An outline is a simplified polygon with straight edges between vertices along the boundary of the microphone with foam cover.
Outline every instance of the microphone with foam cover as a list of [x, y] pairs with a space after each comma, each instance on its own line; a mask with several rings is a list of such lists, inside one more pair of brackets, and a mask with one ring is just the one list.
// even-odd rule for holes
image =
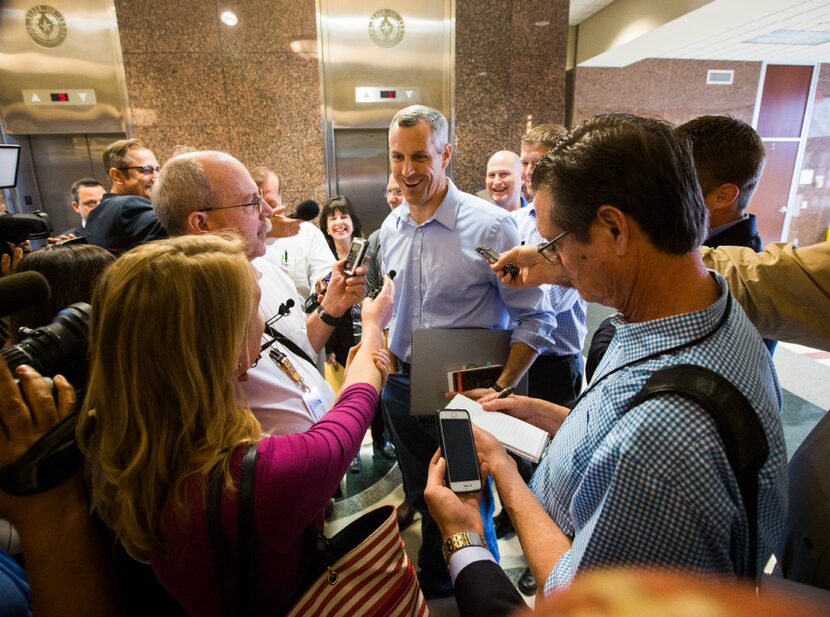
[[25, 271], [0, 278], [0, 317], [4, 317], [35, 305], [49, 300], [51, 292], [49, 284], [42, 274], [32, 271]]
[[320, 210], [319, 205], [315, 200], [303, 200], [297, 207], [293, 213], [287, 216], [287, 218], [298, 219], [305, 221], [310, 221], [317, 217]]

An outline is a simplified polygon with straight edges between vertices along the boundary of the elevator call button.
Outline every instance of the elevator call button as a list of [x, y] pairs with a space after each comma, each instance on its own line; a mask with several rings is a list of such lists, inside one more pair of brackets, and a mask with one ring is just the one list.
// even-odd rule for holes
[[411, 87], [355, 87], [355, 103], [369, 103], [388, 102], [412, 104], [420, 101], [420, 92], [419, 88]]
[[66, 90], [22, 90], [22, 97], [25, 104], [30, 105], [56, 105], [65, 106], [69, 105], [84, 106], [88, 106], [97, 104], [96, 94], [94, 89], [68, 89]]

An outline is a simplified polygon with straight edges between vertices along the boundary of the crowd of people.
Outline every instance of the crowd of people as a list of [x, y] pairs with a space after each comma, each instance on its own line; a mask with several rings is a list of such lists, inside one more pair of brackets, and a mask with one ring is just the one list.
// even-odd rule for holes
[[[0, 595], [9, 615], [40, 614], [224, 614], [207, 506], [211, 481], [221, 485], [220, 518], [231, 561], [242, 558], [237, 526], [243, 459], [255, 451], [253, 554], [248, 589], [250, 614], [282, 614], [323, 570], [310, 557], [308, 529], [323, 530], [324, 512], [347, 471], [360, 471], [360, 443], [370, 429], [375, 454], [398, 460], [406, 499], [397, 514], [403, 528], [419, 513], [418, 582], [426, 599], [454, 595], [462, 615], [507, 615], [526, 603], [499, 565], [497, 538], [516, 533], [529, 566], [517, 583], [522, 594], [543, 597], [576, 588], [584, 572], [610, 567], [636, 567], [756, 581], [787, 535], [787, 461], [780, 415], [783, 398], [771, 358], [776, 339], [830, 349], [830, 241], [809, 247], [775, 244], [762, 251], [753, 215], [745, 212], [765, 165], [763, 144], [751, 126], [732, 117], [703, 116], [678, 127], [624, 113], [597, 116], [569, 130], [554, 124], [538, 124], [520, 138], [520, 152], [494, 152], [482, 178], [489, 200], [463, 191], [446, 175], [453, 153], [447, 120], [439, 111], [416, 104], [396, 113], [389, 128], [390, 177], [384, 191], [390, 214], [368, 238], [369, 260], [353, 271], [343, 267], [353, 240], [363, 236], [358, 205], [341, 194], [326, 201], [316, 224], [285, 215], [279, 174], [268, 166], [247, 168], [229, 153], [183, 148], [162, 165], [140, 139], [117, 140], [103, 153], [109, 190], [84, 177], [71, 187], [72, 206], [82, 220], [50, 246], [27, 254], [12, 248], [3, 257], [3, 274], [39, 271], [51, 285], [51, 300], [10, 315], [12, 345], [74, 302], [91, 303], [88, 373], [47, 380], [28, 365], [0, 369], [0, 475], [53, 426], [71, 417], [84, 465], [67, 481], [28, 496], [8, 493], [0, 478], [0, 512], [20, 533], [23, 565], [0, 550]], [[484, 484], [480, 493], [458, 494], [449, 490], [434, 417], [410, 414], [413, 332], [420, 328], [510, 329], [510, 352], [494, 385], [464, 392], [489, 411], [502, 411], [554, 436], [537, 466], [512, 455], [489, 432], [473, 429]], [[716, 417], [706, 405], [671, 388], [644, 400], [639, 393], [663, 369], [687, 365], [706, 368], [728, 382], [748, 404], [767, 453], [752, 478], [754, 504], [747, 499]], [[587, 302], [614, 307], [618, 312], [601, 326], [584, 364]], [[325, 363], [346, 369], [338, 392], [323, 376]], [[475, 250], [483, 245], [501, 254], [491, 266]], [[527, 375], [528, 395], [505, 394]], [[495, 490], [503, 509], [494, 517]]]

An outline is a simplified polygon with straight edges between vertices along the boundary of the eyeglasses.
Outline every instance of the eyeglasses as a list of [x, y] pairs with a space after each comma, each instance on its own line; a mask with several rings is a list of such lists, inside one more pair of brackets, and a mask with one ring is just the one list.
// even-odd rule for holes
[[392, 189], [388, 189], [384, 191], [384, 195], [387, 197], [391, 195], [398, 196], [398, 197], [402, 196], [402, 190], [399, 188], [394, 188]]
[[263, 200], [263, 194], [260, 189], [257, 196], [254, 201], [242, 204], [229, 206], [223, 206], [207, 208], [198, 209], [199, 212], [204, 212], [227, 209], [236, 208], [248, 208], [251, 206], [256, 206], [257, 215], [261, 214], [261, 208]]
[[154, 173], [159, 173], [161, 168], [159, 165], [154, 166], [150, 165], [145, 165], [141, 166], [134, 166], [120, 167], [116, 169], [123, 170], [129, 170], [133, 169], [138, 170], [140, 174], [146, 175], [150, 175]]
[[558, 242], [570, 232], [568, 231], [564, 231], [547, 243], [540, 243], [537, 248], [537, 252], [543, 256], [548, 261], [559, 264], [560, 258], [559, 250], [556, 243]]

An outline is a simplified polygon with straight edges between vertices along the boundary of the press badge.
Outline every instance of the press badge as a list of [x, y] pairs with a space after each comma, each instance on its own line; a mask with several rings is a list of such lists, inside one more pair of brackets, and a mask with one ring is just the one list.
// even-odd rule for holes
[[315, 422], [319, 420], [325, 413], [325, 408], [319, 396], [318, 396], [311, 390], [301, 392], [303, 401]]

